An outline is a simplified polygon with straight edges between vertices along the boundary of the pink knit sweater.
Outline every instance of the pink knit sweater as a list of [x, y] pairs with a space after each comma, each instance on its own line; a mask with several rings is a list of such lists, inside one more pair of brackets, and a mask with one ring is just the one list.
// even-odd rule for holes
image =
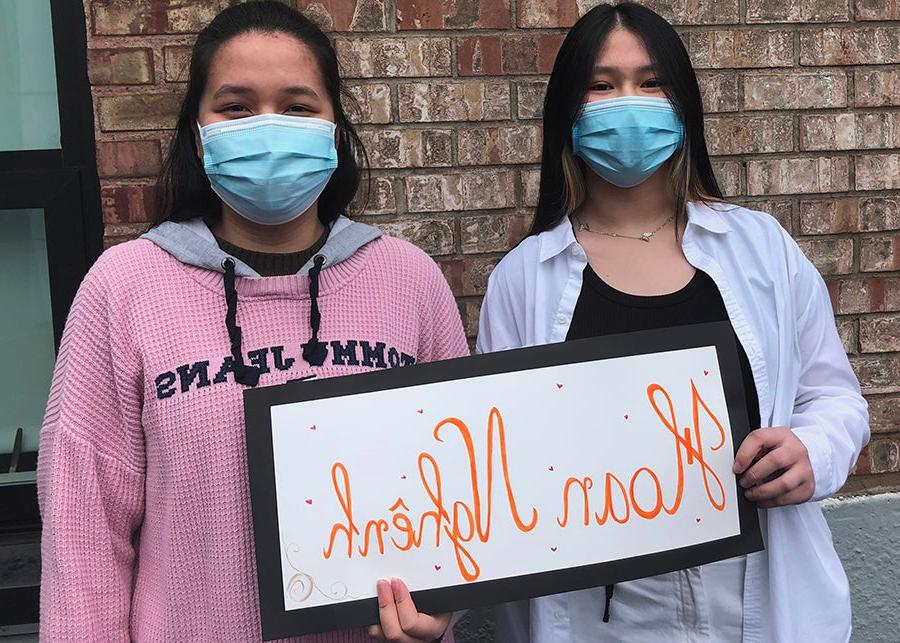
[[[60, 350], [41, 438], [38, 474], [39, 496], [44, 522], [40, 635], [49, 641], [260, 641], [261, 633], [246, 468], [241, 384], [234, 383], [226, 324], [222, 274], [183, 264], [148, 240], [137, 240], [112, 248], [103, 255], [84, 280], [71, 310]], [[364, 245], [350, 258], [322, 271], [319, 298], [322, 320], [319, 338], [330, 347], [324, 366], [312, 368], [302, 359], [300, 345], [309, 339], [309, 279], [305, 276], [237, 278], [237, 322], [243, 329], [243, 353], [248, 364], [265, 365], [259, 386], [274, 385], [313, 373], [326, 377], [468, 355], [457, 307], [439, 269], [424, 253], [404, 241], [383, 237]], [[295, 638], [299, 641], [329, 643], [371, 641], [362, 629]]]

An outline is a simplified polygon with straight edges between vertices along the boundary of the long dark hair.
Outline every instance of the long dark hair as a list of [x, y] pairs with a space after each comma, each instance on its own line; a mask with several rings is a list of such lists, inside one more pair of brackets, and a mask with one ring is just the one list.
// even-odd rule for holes
[[685, 128], [685, 144], [672, 160], [670, 174], [677, 204], [676, 217], [683, 218], [687, 199], [722, 199], [721, 192], [713, 173], [704, 137], [702, 100], [695, 73], [682, 41], [669, 23], [650, 9], [635, 3], [629, 2], [617, 5], [601, 4], [585, 14], [570, 30], [559, 51], [549, 81], [545, 98], [543, 120], [543, 145], [539, 201], [529, 235], [535, 235], [552, 228], [577, 208], [585, 198], [581, 163], [576, 161], [571, 149], [571, 132], [589, 87], [597, 54], [611, 31], [620, 25], [643, 41], [667, 95], [681, 115]]
[[194, 128], [198, 117], [200, 100], [206, 84], [212, 59], [223, 44], [236, 36], [250, 32], [272, 33], [277, 32], [292, 36], [311, 49], [318, 63], [334, 112], [339, 135], [337, 144], [338, 166], [318, 200], [318, 216], [323, 223], [328, 224], [337, 218], [353, 199], [360, 185], [362, 169], [368, 167], [365, 149], [343, 109], [342, 98], [353, 104], [353, 99], [342, 87], [336, 54], [329, 40], [317, 26], [299, 12], [275, 0], [261, 0], [233, 6], [222, 11], [199, 33], [192, 50], [188, 83], [170, 148], [163, 164], [157, 185], [158, 212], [156, 221], [169, 220], [182, 221], [198, 216], [216, 219], [221, 215], [221, 200], [212, 190], [206, 174], [196, 152]]

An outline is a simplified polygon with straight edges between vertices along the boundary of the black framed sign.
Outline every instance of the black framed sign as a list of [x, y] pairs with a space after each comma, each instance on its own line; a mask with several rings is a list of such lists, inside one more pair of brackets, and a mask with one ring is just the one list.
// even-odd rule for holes
[[401, 577], [408, 583], [419, 611], [437, 613], [620, 582], [689, 567], [759, 550], [762, 544], [756, 509], [741, 494], [731, 468], [736, 450], [749, 430], [735, 340], [728, 322], [626, 334], [523, 349], [333, 379], [296, 382], [244, 392], [247, 444], [263, 634], [265, 639], [368, 625], [379, 621], [374, 589], [379, 578]]

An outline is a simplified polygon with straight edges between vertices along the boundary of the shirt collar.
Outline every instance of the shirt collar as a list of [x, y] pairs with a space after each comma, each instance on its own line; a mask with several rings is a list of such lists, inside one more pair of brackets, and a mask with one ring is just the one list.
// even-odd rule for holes
[[[565, 216], [562, 221], [554, 227], [540, 234], [540, 251], [539, 258], [540, 262], [546, 261], [569, 249], [572, 245], [577, 243], [570, 219]], [[688, 225], [697, 226], [713, 233], [721, 234], [730, 231], [730, 227], [721, 214], [707, 204], [700, 202], [689, 202], [687, 205]]]

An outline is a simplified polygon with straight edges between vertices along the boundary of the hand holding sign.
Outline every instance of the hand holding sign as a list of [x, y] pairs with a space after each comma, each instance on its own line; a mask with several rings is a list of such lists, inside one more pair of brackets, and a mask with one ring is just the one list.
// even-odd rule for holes
[[759, 507], [769, 508], [806, 502], [811, 498], [815, 488], [815, 481], [807, 449], [800, 439], [788, 427], [773, 427], [755, 430], [747, 436], [737, 453], [733, 470], [735, 474], [742, 475], [739, 482], [746, 490], [745, 494], [748, 499], [757, 503]]
[[368, 630], [369, 635], [379, 640], [406, 643], [418, 643], [434, 641], [442, 636], [447, 628], [452, 614], [449, 613], [435, 616], [419, 613], [416, 608], [407, 586], [402, 580], [394, 578], [390, 581], [379, 580], [377, 584], [377, 594], [379, 610], [380, 625], [371, 626]]

